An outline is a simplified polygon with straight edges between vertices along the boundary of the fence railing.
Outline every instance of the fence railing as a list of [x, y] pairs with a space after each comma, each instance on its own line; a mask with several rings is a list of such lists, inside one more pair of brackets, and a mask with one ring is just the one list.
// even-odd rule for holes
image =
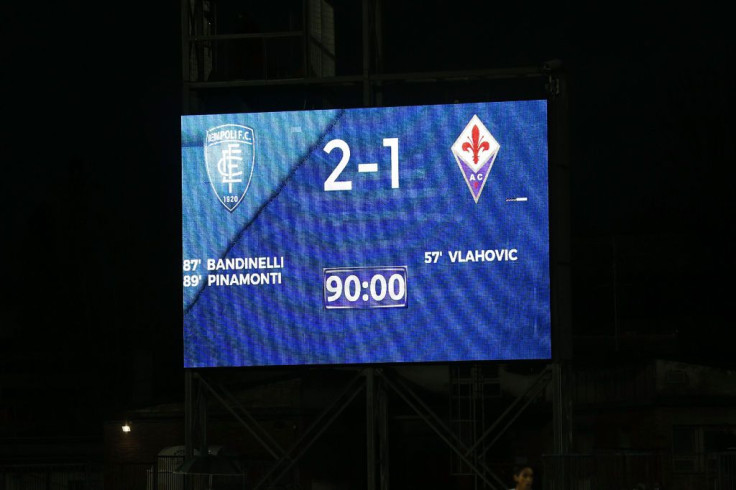
[[[620, 451], [590, 454], [545, 455], [543, 459], [543, 490], [736, 490], [736, 451], [730, 452], [683, 454], [674, 455], [670, 453], [658, 452]], [[698, 464], [689, 465], [681, 464], [684, 459], [696, 461]]]
[[727, 451], [729, 452], [709, 453], [707, 458], [708, 462], [706, 466], [706, 479], [710, 484], [709, 489], [716, 490], [731, 490], [736, 489], [736, 451]]
[[665, 478], [665, 456], [660, 453], [636, 452], [615, 452], [611, 453], [552, 455], [544, 456], [544, 490], [645, 490], [661, 489]]
[[[687, 455], [658, 452], [615, 452], [588, 454], [547, 455], [543, 457], [542, 480], [534, 486], [546, 490], [736, 490], [736, 451]], [[184, 490], [184, 476], [173, 471], [169, 460], [163, 462], [102, 464], [83, 463], [59, 464], [0, 464], [0, 490]], [[241, 489], [245, 487], [241, 478], [217, 476], [195, 475], [186, 477], [192, 481], [192, 490], [202, 490], [212, 487], [220, 489]], [[692, 467], [678, 463], [684, 456], [691, 456], [700, 463]]]
[[85, 463], [61, 463], [59, 464], [30, 464], [0, 465], [0, 490], [103, 490], [102, 471], [102, 466]]

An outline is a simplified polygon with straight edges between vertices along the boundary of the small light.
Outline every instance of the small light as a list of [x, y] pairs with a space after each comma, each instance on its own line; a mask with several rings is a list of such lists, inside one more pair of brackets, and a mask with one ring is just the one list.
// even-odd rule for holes
[[128, 433], [132, 430], [131, 429], [130, 425], [126, 422], [123, 426], [122, 424], [122, 430], [124, 433]]

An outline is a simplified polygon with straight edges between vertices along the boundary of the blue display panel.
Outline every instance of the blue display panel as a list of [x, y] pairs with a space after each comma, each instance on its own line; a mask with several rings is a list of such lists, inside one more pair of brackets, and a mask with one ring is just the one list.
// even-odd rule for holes
[[545, 100], [335, 110], [182, 116], [183, 305], [184, 368], [204, 367], [433, 362], [551, 358], [547, 105]]

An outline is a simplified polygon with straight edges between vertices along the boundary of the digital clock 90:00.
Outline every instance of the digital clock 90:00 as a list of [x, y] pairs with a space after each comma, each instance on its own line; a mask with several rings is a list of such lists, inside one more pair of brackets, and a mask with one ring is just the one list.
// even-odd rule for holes
[[325, 309], [362, 309], [407, 307], [407, 266], [389, 266], [387, 267], [353, 267], [327, 268], [323, 269], [323, 296]]

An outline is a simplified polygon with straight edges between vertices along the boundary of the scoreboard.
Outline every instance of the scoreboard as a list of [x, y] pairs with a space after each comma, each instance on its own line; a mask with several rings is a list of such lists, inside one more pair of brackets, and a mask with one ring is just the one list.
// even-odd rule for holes
[[551, 358], [547, 100], [521, 100], [502, 102], [261, 113], [192, 115], [181, 117], [182, 185], [183, 325], [184, 364], [186, 368], [260, 366], [438, 362]]

